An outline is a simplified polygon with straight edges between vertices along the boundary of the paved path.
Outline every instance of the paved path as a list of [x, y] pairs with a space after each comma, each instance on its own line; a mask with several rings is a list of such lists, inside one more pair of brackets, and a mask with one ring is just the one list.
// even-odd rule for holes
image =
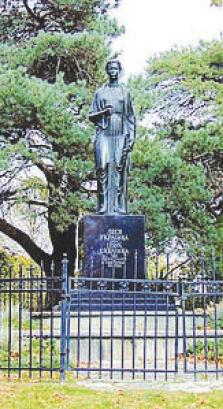
[[223, 390], [223, 379], [219, 381], [209, 381], [195, 382], [191, 381], [179, 382], [158, 382], [160, 381], [153, 382], [143, 381], [139, 382], [135, 381], [124, 381], [120, 382], [116, 381], [102, 381], [86, 380], [78, 381], [77, 385], [81, 387], [85, 387], [89, 389], [100, 391], [106, 391], [135, 390], [153, 390], [167, 392], [176, 392], [199, 393], [206, 393], [210, 392], [214, 390]]

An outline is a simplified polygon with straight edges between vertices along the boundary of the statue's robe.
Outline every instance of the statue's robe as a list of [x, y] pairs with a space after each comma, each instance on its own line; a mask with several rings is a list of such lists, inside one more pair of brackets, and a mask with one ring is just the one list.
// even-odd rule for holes
[[[109, 208], [106, 213], [116, 213], [115, 209], [118, 205], [123, 214], [127, 212], [127, 205], [126, 201], [127, 191], [127, 175], [129, 168], [129, 155], [126, 156], [123, 151], [126, 147], [133, 147], [135, 136], [136, 123], [130, 95], [128, 91], [121, 85], [117, 84], [105, 84], [95, 94], [88, 118], [96, 125], [96, 133], [94, 143], [96, 169], [99, 180], [101, 175], [103, 175], [104, 190], [106, 187], [108, 194]], [[110, 105], [113, 106], [111, 115], [106, 115], [102, 112]], [[116, 203], [118, 199], [119, 204]]]

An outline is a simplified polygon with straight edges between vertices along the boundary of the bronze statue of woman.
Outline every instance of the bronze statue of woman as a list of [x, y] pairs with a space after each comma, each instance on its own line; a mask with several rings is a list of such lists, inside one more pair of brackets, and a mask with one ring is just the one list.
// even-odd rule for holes
[[130, 165], [130, 153], [133, 148], [136, 132], [136, 123], [130, 95], [123, 85], [119, 85], [119, 78], [122, 70], [121, 63], [117, 60], [109, 60], [106, 65], [106, 71], [109, 78], [109, 82], [105, 84], [99, 89], [96, 92], [89, 115], [89, 119], [96, 125], [96, 134], [94, 140], [94, 147], [97, 179], [98, 191], [98, 214], [127, 214], [127, 181]]

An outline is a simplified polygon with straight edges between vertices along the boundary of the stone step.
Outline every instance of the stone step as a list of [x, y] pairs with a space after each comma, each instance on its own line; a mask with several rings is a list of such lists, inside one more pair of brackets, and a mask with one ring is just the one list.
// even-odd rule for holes
[[137, 292], [136, 293], [130, 292], [122, 293], [118, 291], [111, 292], [94, 290], [79, 290], [71, 292], [71, 311], [80, 310], [85, 311], [89, 310], [93, 311], [98, 310], [114, 310], [118, 311], [125, 310], [132, 310], [151, 311], [174, 310], [175, 306], [172, 299], [166, 295], [148, 294]]

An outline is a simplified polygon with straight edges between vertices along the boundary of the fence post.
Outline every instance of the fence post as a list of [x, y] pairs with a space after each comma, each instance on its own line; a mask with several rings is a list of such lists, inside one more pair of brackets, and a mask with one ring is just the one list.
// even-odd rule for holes
[[66, 357], [67, 349], [66, 351], [67, 325], [67, 305], [68, 299], [67, 299], [68, 277], [68, 262], [67, 255], [65, 254], [63, 255], [62, 266], [62, 278], [61, 299], [61, 336], [60, 357], [60, 379], [63, 383], [65, 379], [66, 363], [67, 362]]
[[187, 350], [187, 342], [186, 323], [186, 302], [187, 298], [186, 291], [186, 286], [185, 282], [182, 281], [181, 284], [181, 293], [182, 317], [183, 323], [182, 321], [183, 339], [183, 347], [184, 365], [184, 373], [188, 372], [187, 371], [187, 358], [186, 354]]

